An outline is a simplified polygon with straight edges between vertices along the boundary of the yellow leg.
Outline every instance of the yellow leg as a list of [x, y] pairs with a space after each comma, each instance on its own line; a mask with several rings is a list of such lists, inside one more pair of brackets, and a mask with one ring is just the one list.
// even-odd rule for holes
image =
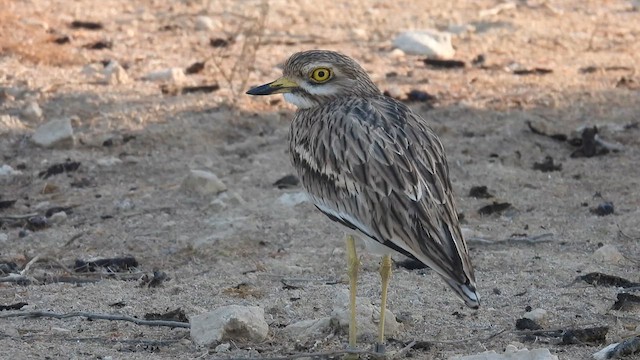
[[391, 273], [391, 259], [390, 255], [384, 255], [381, 264], [379, 272], [380, 272], [382, 287], [382, 293], [380, 313], [379, 334], [378, 338], [378, 342], [375, 348], [376, 352], [384, 353], [385, 349], [384, 327], [385, 323], [385, 318], [387, 298], [387, 291], [390, 277]]
[[355, 241], [351, 235], [348, 235], [346, 239], [347, 247], [348, 274], [350, 283], [350, 312], [349, 335], [349, 344], [350, 348], [355, 348], [356, 344], [357, 329], [356, 318], [356, 305], [357, 283], [357, 279], [359, 263], [356, 252]]

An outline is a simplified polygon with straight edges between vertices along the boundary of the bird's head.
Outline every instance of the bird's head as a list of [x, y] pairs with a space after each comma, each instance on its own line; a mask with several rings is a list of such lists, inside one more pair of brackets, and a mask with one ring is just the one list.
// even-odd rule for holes
[[250, 95], [268, 95], [282, 93], [287, 101], [302, 109], [306, 109], [321, 105], [334, 99], [352, 95], [363, 97], [380, 94], [380, 92], [368, 75], [360, 65], [349, 57], [337, 52], [321, 50], [313, 50], [295, 53], [285, 62], [282, 77], [272, 82], [253, 88], [246, 93]]

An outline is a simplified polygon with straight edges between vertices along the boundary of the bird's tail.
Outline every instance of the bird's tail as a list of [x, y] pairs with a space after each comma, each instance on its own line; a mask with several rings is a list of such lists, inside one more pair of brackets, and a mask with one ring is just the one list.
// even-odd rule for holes
[[445, 281], [456, 293], [465, 303], [469, 307], [474, 309], [478, 309], [480, 305], [480, 298], [476, 290], [475, 284], [468, 280], [466, 283], [462, 284], [454, 280], [444, 278]]

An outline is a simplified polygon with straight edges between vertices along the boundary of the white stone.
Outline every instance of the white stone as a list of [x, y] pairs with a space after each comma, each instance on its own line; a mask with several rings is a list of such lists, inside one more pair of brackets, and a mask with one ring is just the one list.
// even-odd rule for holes
[[30, 102], [23, 108], [21, 113], [24, 119], [33, 121], [38, 120], [42, 117], [43, 113], [42, 110], [38, 104], [38, 103], [34, 102]]
[[120, 159], [112, 156], [113, 157], [103, 158], [96, 160], [96, 164], [103, 167], [110, 167], [121, 164], [123, 162]]
[[593, 255], [593, 258], [598, 261], [611, 264], [616, 264], [621, 262], [624, 260], [624, 256], [620, 252], [614, 245], [606, 244], [608, 245], [604, 245], [595, 251]]
[[451, 357], [450, 360], [558, 360], [557, 356], [551, 354], [549, 350], [545, 348], [534, 349], [530, 351], [525, 348], [521, 350], [499, 354], [494, 351], [489, 351], [478, 354], [459, 357]]
[[64, 118], [54, 119], [38, 127], [32, 137], [32, 141], [36, 144], [45, 148], [58, 147], [69, 147], [74, 145], [73, 129], [71, 123], [71, 119], [67, 117]]
[[290, 193], [285, 193], [281, 195], [278, 199], [278, 202], [283, 205], [290, 206], [292, 207], [305, 202], [308, 200], [308, 195], [304, 192], [294, 192]]
[[[380, 310], [379, 306], [374, 306], [368, 299], [361, 297], [356, 297], [356, 308], [357, 336], [360, 337], [366, 334], [373, 335], [377, 334], [378, 330], [380, 315]], [[350, 318], [349, 301], [349, 290], [345, 290], [337, 293], [334, 299], [334, 309], [332, 312], [331, 321], [348, 332]], [[385, 334], [389, 336], [395, 335], [399, 330], [399, 325], [394, 314], [388, 309], [385, 310]]]
[[365, 30], [367, 29], [359, 28], [352, 28], [351, 31], [352, 38], [356, 40], [365, 41], [369, 39], [368, 32]]
[[226, 185], [213, 173], [202, 170], [191, 170], [189, 174], [182, 183], [182, 188], [185, 192], [196, 193], [203, 196], [210, 195], [216, 195], [227, 190]]
[[8, 235], [4, 233], [0, 233], [0, 243], [4, 243], [8, 241]]
[[406, 55], [404, 51], [398, 48], [394, 48], [389, 54], [390, 57], [394, 59], [400, 59], [405, 57]]
[[190, 321], [191, 325], [190, 333], [191, 337], [195, 344], [202, 346], [209, 346], [215, 343], [225, 340], [259, 342], [265, 340], [268, 334], [269, 329], [264, 317], [264, 311], [261, 307], [251, 306], [228, 305], [217, 309], [213, 311], [193, 316]]
[[537, 308], [539, 309], [534, 309], [530, 311], [525, 313], [523, 316], [523, 318], [529, 319], [537, 323], [540, 323], [546, 320], [547, 316], [547, 311], [543, 309]]
[[15, 170], [10, 166], [6, 164], [2, 164], [4, 165], [0, 166], [0, 177], [5, 176], [13, 176], [22, 174], [22, 172], [18, 170]]
[[49, 221], [53, 224], [60, 224], [65, 223], [68, 217], [66, 213], [67, 212], [61, 211], [59, 212], [53, 213], [49, 219]]
[[407, 54], [418, 55], [422, 55], [431, 58], [448, 59], [452, 58], [455, 53], [451, 41], [451, 34], [432, 30], [422, 30], [418, 31], [409, 31], [401, 33], [394, 39], [393, 46], [402, 50]]
[[180, 84], [186, 82], [186, 76], [184, 72], [181, 68], [171, 68], [163, 70], [149, 73], [143, 77], [143, 80], [165, 82], [171, 82], [175, 84]]
[[221, 27], [221, 25], [219, 21], [213, 19], [213, 18], [206, 16], [198, 16], [196, 19], [195, 24], [195, 28], [198, 30], [204, 30], [209, 31], [217, 29]]
[[316, 319], [304, 320], [288, 325], [284, 330], [284, 332], [295, 338], [299, 339], [303, 339], [312, 338], [318, 336], [322, 334], [331, 327], [331, 317], [322, 317], [324, 318]]
[[110, 61], [104, 70], [106, 80], [108, 84], [113, 85], [122, 84], [126, 84], [130, 82], [130, 79], [125, 69], [116, 61]]
[[227, 352], [229, 351], [231, 346], [230, 343], [223, 343], [215, 347], [214, 351], [217, 353]]

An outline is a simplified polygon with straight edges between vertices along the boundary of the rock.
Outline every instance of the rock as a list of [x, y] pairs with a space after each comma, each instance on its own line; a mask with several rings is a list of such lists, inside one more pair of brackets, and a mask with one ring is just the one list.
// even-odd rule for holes
[[369, 38], [368, 33], [366, 29], [360, 28], [354, 28], [349, 32], [351, 32], [351, 36], [354, 40], [363, 41], [367, 41]]
[[71, 147], [74, 143], [73, 130], [70, 118], [66, 117], [49, 121], [37, 128], [31, 139], [36, 144], [45, 148], [60, 147]]
[[385, 91], [385, 95], [391, 97], [395, 99], [400, 100], [404, 99], [405, 95], [405, 93], [397, 86], [391, 86]]
[[121, 164], [122, 162], [123, 161], [118, 158], [114, 157], [107, 157], [109, 158], [104, 158], [96, 160], [96, 164], [103, 167], [110, 167]]
[[34, 121], [41, 119], [43, 114], [43, 113], [37, 102], [29, 102], [22, 110], [21, 114], [23, 118], [27, 120]]
[[194, 193], [205, 196], [210, 195], [216, 195], [227, 190], [226, 185], [213, 173], [202, 170], [191, 170], [189, 175], [185, 179], [182, 184], [182, 188], [185, 192]]
[[6, 164], [2, 164], [4, 165], [0, 166], [0, 177], [7, 176], [13, 176], [22, 174], [22, 172], [18, 170], [15, 170], [10, 166]]
[[401, 33], [394, 39], [393, 46], [409, 54], [426, 56], [430, 58], [445, 59], [451, 59], [455, 53], [451, 43], [451, 34], [432, 30], [422, 30], [420, 31], [409, 31]]
[[4, 233], [0, 233], [0, 243], [4, 243], [8, 241], [8, 235]]
[[104, 70], [106, 82], [111, 85], [126, 84], [130, 82], [130, 79], [125, 69], [116, 61], [110, 61]]
[[196, 315], [190, 319], [191, 327], [190, 331], [191, 337], [195, 344], [202, 346], [209, 346], [215, 343], [226, 340], [235, 341], [239, 341], [260, 342], [266, 339], [269, 329], [264, 317], [264, 311], [261, 307], [250, 306], [228, 305], [207, 313]]
[[292, 207], [305, 202], [309, 199], [306, 193], [302, 192], [293, 192], [291, 193], [285, 193], [281, 195], [278, 199], [278, 202], [281, 204]]
[[[360, 297], [356, 297], [356, 308], [357, 336], [361, 337], [365, 335], [373, 335], [377, 334], [378, 330], [380, 310], [378, 306], [374, 306], [368, 299]], [[349, 306], [349, 292], [345, 288], [345, 291], [338, 293], [334, 300], [334, 309], [332, 313], [331, 321], [344, 330], [348, 331], [350, 315]], [[385, 335], [391, 336], [397, 333], [399, 329], [399, 325], [394, 314], [387, 308], [385, 314]]]
[[186, 76], [182, 68], [171, 68], [155, 72], [149, 73], [142, 78], [143, 80], [165, 82], [171, 82], [175, 84], [180, 84], [186, 82]]
[[230, 343], [224, 343], [215, 347], [214, 352], [218, 353], [227, 352], [230, 350]]
[[404, 51], [398, 48], [394, 49], [389, 53], [389, 55], [390, 57], [394, 59], [401, 59], [405, 57], [406, 55]]
[[68, 217], [66, 213], [67, 212], [62, 211], [54, 213], [50, 216], [49, 220], [51, 224], [60, 224], [65, 223]]
[[221, 23], [217, 21], [210, 17], [206, 16], [198, 16], [195, 21], [195, 26], [196, 30], [204, 30], [209, 31], [217, 29], [221, 27]]
[[594, 252], [593, 257], [597, 261], [612, 264], [617, 264], [623, 261], [624, 257], [617, 248], [613, 245], [608, 244], [601, 247]]
[[20, 132], [26, 129], [26, 126], [16, 117], [8, 115], [0, 115], [0, 134]]
[[547, 311], [543, 309], [537, 308], [539, 309], [534, 309], [525, 313], [523, 316], [523, 318], [529, 319], [539, 324], [547, 320]]
[[489, 351], [478, 354], [459, 357], [452, 357], [451, 360], [558, 360], [557, 356], [551, 354], [547, 348], [541, 348], [532, 350], [524, 349], [514, 351], [513, 347], [508, 347], [504, 354], [499, 354], [494, 351]]
[[331, 317], [324, 317], [319, 319], [303, 320], [287, 326], [283, 331], [293, 337], [300, 339], [313, 338], [324, 333], [331, 328]]

